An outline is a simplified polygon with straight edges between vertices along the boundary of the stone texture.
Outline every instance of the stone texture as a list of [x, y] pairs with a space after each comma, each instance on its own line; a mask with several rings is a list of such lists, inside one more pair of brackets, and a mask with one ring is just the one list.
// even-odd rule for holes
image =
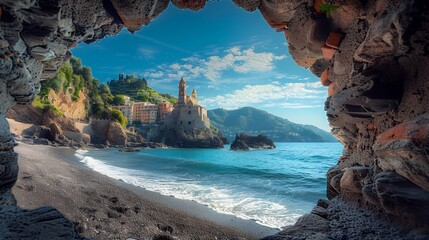
[[[140, 29], [143, 25], [147, 25], [163, 11], [167, 8], [169, 1], [167, 0], [124, 0], [111, 0], [112, 4], [116, 12], [119, 16], [122, 22], [127, 28], [129, 31], [134, 32]], [[177, 7], [179, 2], [185, 2], [183, 1], [173, 1]], [[197, 1], [189, 1], [191, 4]]]
[[417, 218], [419, 225], [427, 226], [429, 217], [429, 193], [393, 171], [388, 171], [377, 174], [375, 177], [375, 187], [380, 203], [384, 210], [390, 214], [403, 217], [403, 222], [409, 220], [413, 221]]
[[119, 123], [109, 120], [92, 120], [91, 126], [93, 134], [91, 136], [91, 144], [101, 144], [108, 145], [125, 146], [127, 143], [127, 135], [123, 127]]
[[107, 129], [106, 136], [107, 140], [109, 141], [111, 145], [125, 146], [127, 143], [127, 135], [124, 128], [117, 122], [111, 121], [109, 124], [108, 131]]
[[359, 166], [355, 166], [347, 168], [346, 168], [340, 180], [340, 186], [341, 192], [345, 195], [352, 194], [361, 194], [362, 188], [364, 184], [363, 182], [364, 178], [368, 175], [369, 171], [369, 167]]
[[9, 191], [15, 183], [17, 179], [18, 171], [17, 154], [11, 151], [2, 151], [4, 152], [0, 152], [0, 180], [1, 178], [0, 185], [0, 195], [5, 193]]
[[398, 125], [377, 136], [376, 144], [373, 147], [375, 152], [379, 158], [379, 165], [384, 171], [393, 170], [417, 185], [429, 192], [429, 158], [428, 154], [429, 150], [429, 114], [427, 113], [416, 118]]
[[168, 129], [163, 129], [158, 132], [154, 138], [151, 138], [151, 142], [152, 141], [164, 144], [168, 146], [183, 148], [223, 148], [224, 144], [222, 140], [218, 135], [214, 134], [209, 130], [205, 129], [188, 131], [184, 131], [184, 129], [179, 126], [179, 127]]
[[250, 135], [242, 133], [236, 135], [235, 139], [231, 144], [230, 150], [249, 150], [250, 148], [259, 149], [272, 149], [276, 148], [276, 147], [273, 141], [266, 136], [262, 134], [255, 136]]
[[179, 8], [184, 9], [198, 10], [204, 8], [205, 4], [206, 4], [207, 0], [171, 0], [174, 5]]
[[2, 205], [0, 208], [0, 239], [33, 239], [37, 240], [52, 239], [86, 239], [81, 237], [74, 228], [73, 223], [68, 220], [57, 210], [51, 207], [44, 207], [32, 210], [27, 210], [21, 209], [15, 206], [8, 206]]
[[342, 177], [343, 173], [339, 168], [338, 166], [334, 166], [329, 169], [327, 173], [327, 195], [328, 199], [331, 199], [339, 195], [340, 191], [340, 181]]
[[248, 11], [254, 11], [260, 6], [261, 2], [261, 0], [232, 0], [236, 5]]
[[328, 232], [330, 228], [329, 221], [322, 217], [315, 214], [305, 214], [298, 219], [295, 225], [286, 227], [280, 232], [276, 235], [263, 238], [262, 240], [270, 240], [293, 239], [328, 239], [326, 238], [319, 238], [326, 235], [320, 235]]
[[[298, 65], [308, 68], [318, 76], [327, 69], [329, 82], [328, 95], [325, 107], [332, 132], [344, 146], [343, 155], [337, 165], [328, 171], [328, 198], [343, 197], [352, 193], [361, 208], [369, 206], [394, 220], [406, 216], [408, 228], [418, 233], [427, 210], [424, 205], [428, 190], [427, 138], [414, 138], [415, 134], [422, 134], [426, 123], [413, 122], [417, 117], [429, 112], [429, 84], [427, 80], [429, 73], [429, 49], [427, 44], [429, 37], [429, 3], [423, 0], [403, 1], [399, 0], [349, 1], [338, 1], [341, 7], [329, 14], [318, 12], [313, 8], [313, 1], [299, 0], [256, 0], [248, 1], [234, 0], [235, 4], [249, 11], [258, 9], [271, 27], [279, 31], [284, 31], [292, 57]], [[14, 142], [4, 115], [14, 104], [29, 104], [40, 89], [39, 81], [51, 78], [57, 73], [59, 67], [71, 56], [70, 49], [82, 42], [91, 43], [110, 35], [116, 35], [125, 25], [131, 33], [149, 23], [167, 7], [169, 0], [85, 1], [80, 0], [44, 1], [40, 0], [22, 1], [3, 0], [1, 4], [2, 14], [0, 24], [0, 120], [0, 187], [1, 199], [8, 199], [9, 190], [16, 180], [16, 156], [13, 152]], [[379, 236], [400, 236], [383, 230], [376, 234], [366, 222], [328, 211], [328, 216], [334, 216], [341, 220], [330, 219], [331, 234], [326, 232], [324, 219], [313, 214], [305, 218], [311, 223], [322, 223], [314, 228], [309, 224], [309, 232], [297, 230], [306, 226], [301, 221], [289, 232], [301, 238], [311, 238], [356, 239], [364, 235], [368, 239], [375, 239]], [[326, 44], [326, 39], [332, 31], [345, 34], [335, 54], [325, 61], [320, 47]], [[207, 1], [171, 0], [176, 7], [197, 10], [205, 6]], [[56, 123], [64, 130], [72, 131], [73, 126], [59, 119]], [[390, 133], [386, 130], [393, 128], [395, 138], [388, 137]], [[346, 205], [341, 205], [342, 208], [357, 214]], [[364, 166], [369, 169], [357, 170], [356, 166]], [[96, 133], [105, 136], [107, 130]], [[391, 187], [396, 184], [401, 187], [395, 190]]]
[[69, 91], [56, 93], [52, 90], [49, 90], [48, 98], [52, 104], [56, 106], [64, 115], [66, 117], [72, 120], [86, 120], [87, 116], [87, 109], [89, 105], [89, 99], [87, 95], [80, 90], [77, 100], [73, 101], [72, 96]]

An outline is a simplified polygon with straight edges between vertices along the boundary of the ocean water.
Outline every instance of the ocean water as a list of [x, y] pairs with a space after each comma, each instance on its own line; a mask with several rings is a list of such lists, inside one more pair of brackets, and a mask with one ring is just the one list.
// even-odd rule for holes
[[120, 152], [116, 149], [98, 150], [78, 150], [75, 155], [82, 163], [96, 171], [108, 176], [145, 189], [181, 199], [191, 200], [207, 206], [221, 213], [231, 214], [244, 219], [251, 219], [262, 225], [274, 228], [280, 228], [286, 225], [293, 224], [301, 215], [310, 211], [318, 199], [325, 198], [326, 186], [326, 179], [325, 175], [329, 167], [335, 164], [342, 151], [342, 146], [338, 143], [276, 143], [277, 148], [273, 150], [253, 150], [245, 152], [230, 151], [227, 144], [224, 149], [144, 149], [140, 152], [126, 153]]

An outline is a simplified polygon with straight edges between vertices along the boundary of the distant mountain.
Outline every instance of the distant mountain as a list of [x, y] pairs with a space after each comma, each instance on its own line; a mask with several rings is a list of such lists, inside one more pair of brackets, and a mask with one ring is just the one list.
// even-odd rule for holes
[[255, 134], [264, 133], [275, 142], [328, 142], [337, 141], [330, 133], [311, 125], [305, 125], [293, 123], [286, 119], [276, 116], [265, 111], [250, 107], [244, 107], [236, 110], [227, 110], [219, 108], [212, 110], [208, 110], [208, 116], [211, 120], [211, 124], [223, 132], [229, 140], [233, 140], [236, 134], [243, 132], [251, 134]]

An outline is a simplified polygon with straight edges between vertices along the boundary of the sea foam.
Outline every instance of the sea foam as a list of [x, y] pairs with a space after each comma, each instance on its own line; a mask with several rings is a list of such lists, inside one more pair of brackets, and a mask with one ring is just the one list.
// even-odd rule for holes
[[156, 174], [140, 170], [136, 170], [118, 167], [107, 164], [100, 160], [89, 156], [89, 151], [78, 151], [74, 155], [83, 163], [90, 168], [109, 177], [152, 191], [168, 196], [172, 196], [180, 199], [191, 200], [206, 206], [218, 212], [235, 216], [244, 219], [250, 219], [256, 221], [258, 224], [273, 228], [279, 228], [292, 224], [302, 215], [291, 212], [284, 205], [253, 196], [249, 193], [238, 192], [231, 189], [221, 188], [215, 185], [211, 186], [205, 185], [197, 181], [171, 176]]

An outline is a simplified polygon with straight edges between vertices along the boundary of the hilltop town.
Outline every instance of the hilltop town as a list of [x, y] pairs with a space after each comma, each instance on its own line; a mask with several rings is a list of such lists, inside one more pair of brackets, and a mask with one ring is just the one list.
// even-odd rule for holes
[[191, 96], [186, 95], [186, 81], [182, 78], [179, 83], [179, 88], [178, 101], [174, 106], [166, 100], [162, 101], [156, 104], [154, 103], [138, 101], [131, 101], [129, 96], [124, 96], [125, 104], [123, 105], [112, 106], [112, 108], [120, 110], [127, 120], [129, 124], [137, 123], [146, 124], [156, 124], [163, 125], [167, 128], [173, 128], [180, 125], [184, 130], [188, 131], [210, 129], [210, 121], [207, 115], [207, 110], [199, 104], [197, 97], [197, 93], [195, 89], [193, 89]]
[[136, 130], [148, 140], [156, 142], [161, 142], [170, 146], [183, 147], [222, 147], [228, 141], [218, 132], [212, 131], [206, 108], [200, 105], [198, 101], [196, 89], [193, 89], [191, 96], [187, 95], [187, 88], [185, 79], [182, 78], [178, 85], [178, 101], [174, 105], [167, 101], [161, 101], [156, 103], [137, 101], [131, 101], [129, 96], [124, 96], [125, 101], [123, 105], [112, 106], [113, 109], [120, 110], [131, 126], [131, 130]]
[[119, 74], [119, 78], [103, 83], [93, 77], [90, 68], [82, 65], [81, 60], [77, 58], [72, 58], [60, 68], [59, 73], [52, 79], [42, 82], [39, 93], [32, 105], [22, 107], [16, 106], [7, 113], [12, 131], [18, 139], [40, 144], [47, 144], [59, 146], [84, 147], [90, 144], [99, 147], [111, 146], [160, 147], [164, 145], [178, 147], [212, 147], [221, 148], [227, 142], [216, 129], [211, 129], [210, 121], [207, 115], [207, 110], [198, 103], [196, 89], [188, 96], [186, 90], [186, 82], [183, 78], [178, 85], [178, 93], [177, 97], [157, 92], [148, 86], [146, 80], [132, 75]]

